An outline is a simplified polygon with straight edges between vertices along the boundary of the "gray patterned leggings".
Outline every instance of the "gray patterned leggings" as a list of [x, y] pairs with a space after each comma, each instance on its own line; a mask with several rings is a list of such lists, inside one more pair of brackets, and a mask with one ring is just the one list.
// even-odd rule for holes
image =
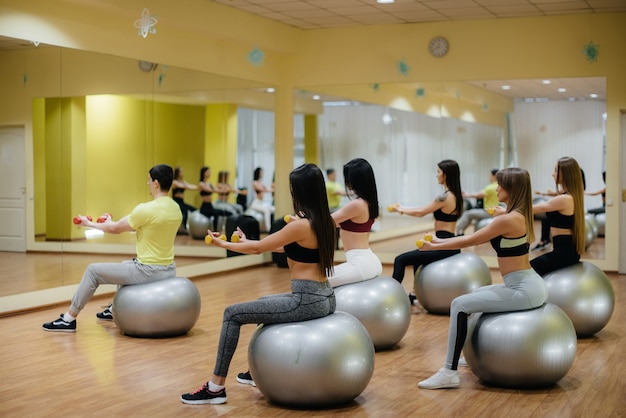
[[233, 356], [239, 340], [241, 324], [271, 324], [304, 321], [323, 317], [333, 313], [336, 305], [334, 292], [328, 281], [322, 282], [305, 280], [291, 279], [292, 292], [266, 296], [254, 301], [231, 305], [225, 308], [214, 374], [218, 376], [226, 377]]

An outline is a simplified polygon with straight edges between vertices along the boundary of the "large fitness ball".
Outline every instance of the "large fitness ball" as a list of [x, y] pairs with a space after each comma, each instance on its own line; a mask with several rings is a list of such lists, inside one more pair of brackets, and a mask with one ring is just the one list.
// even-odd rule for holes
[[490, 270], [484, 261], [474, 253], [462, 252], [419, 268], [415, 275], [414, 286], [417, 298], [421, 306], [431, 313], [448, 315], [450, 311], [450, 305], [453, 299], [461, 295], [469, 293], [478, 288], [492, 283]]
[[188, 230], [190, 235], [195, 239], [204, 239], [207, 234], [207, 230], [210, 229], [210, 219], [198, 211], [193, 211], [188, 217]]
[[375, 354], [373, 345], [367, 331], [359, 321], [348, 313], [338, 311], [325, 317], [308, 321], [266, 325], [260, 325], [252, 335], [248, 350], [248, 357], [250, 372], [258, 388], [269, 402], [296, 407], [326, 407], [347, 403], [359, 396], [366, 387], [373, 375]]
[[595, 219], [598, 227], [597, 234], [598, 236], [603, 237], [605, 236], [606, 213], [600, 213], [595, 216]]
[[609, 278], [601, 269], [588, 262], [581, 262], [574, 265], [559, 269], [544, 276], [548, 292], [548, 301], [560, 307], [570, 318], [579, 337], [589, 337], [601, 330], [609, 321], [614, 309], [615, 301], [615, 293]]
[[532, 388], [549, 386], [555, 383], [566, 375], [574, 361], [577, 345], [576, 332], [568, 316], [556, 305], [548, 303], [538, 308], [522, 311], [495, 313], [478, 313], [470, 315], [468, 323], [468, 338], [464, 347], [465, 358], [473, 373], [485, 383], [496, 386], [518, 388]]
[[143, 284], [123, 286], [117, 292], [114, 298], [112, 309], [114, 321], [122, 334], [135, 337], [171, 337], [184, 334], [192, 328], [199, 317], [201, 306], [200, 294], [194, 284], [187, 278], [177, 277]]
[[487, 217], [489, 218], [484, 218], [477, 221], [475, 225], [475, 229], [474, 232], [475, 232], [485, 227], [492, 222], [493, 222], [494, 218], [492, 217]]
[[591, 245], [594, 239], [596, 238], [597, 234], [597, 228], [594, 228], [594, 224], [589, 218], [585, 218], [585, 249], [587, 250]]
[[367, 329], [376, 350], [389, 348], [395, 345], [403, 338], [409, 327], [411, 316], [411, 306], [404, 287], [393, 278], [378, 276], [372, 279], [340, 286], [334, 289], [336, 301], [336, 309], [350, 314], [357, 318]]

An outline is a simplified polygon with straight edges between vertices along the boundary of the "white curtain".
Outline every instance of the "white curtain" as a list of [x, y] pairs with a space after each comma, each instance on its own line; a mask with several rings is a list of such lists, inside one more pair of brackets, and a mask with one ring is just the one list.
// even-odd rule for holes
[[[584, 172], [588, 191], [594, 191], [603, 187], [602, 172], [605, 166], [604, 143], [604, 130], [603, 113], [607, 110], [604, 102], [590, 101], [562, 102], [561, 102], [519, 103], [515, 104], [514, 121], [519, 165], [529, 171], [534, 189], [544, 191], [548, 188], [554, 190], [555, 186], [552, 176], [556, 162], [561, 157], [568, 156], [576, 159]], [[586, 208], [601, 206], [601, 197], [586, 196]]]

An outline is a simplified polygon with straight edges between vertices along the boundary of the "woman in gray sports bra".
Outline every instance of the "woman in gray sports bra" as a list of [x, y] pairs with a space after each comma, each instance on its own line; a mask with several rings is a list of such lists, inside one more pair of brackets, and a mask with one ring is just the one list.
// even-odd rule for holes
[[[239, 339], [241, 324], [272, 324], [310, 320], [326, 316], [334, 312], [336, 303], [333, 290], [327, 278], [333, 271], [333, 261], [335, 245], [335, 224], [329, 213], [324, 177], [320, 169], [313, 164], [305, 164], [291, 171], [289, 178], [293, 207], [300, 218], [289, 223], [285, 227], [261, 240], [248, 240], [238, 227], [237, 231], [239, 242], [222, 241], [219, 237], [219, 232], [213, 233], [209, 231], [214, 245], [236, 252], [252, 254], [274, 251], [278, 248], [285, 247], [291, 274], [291, 293], [263, 297], [258, 300], [230, 305], [225, 309], [215, 365], [212, 377], [197, 390], [181, 395], [181, 402], [189, 404], [221, 404], [226, 402], [225, 382], [229, 367]], [[238, 375], [237, 380], [241, 383], [254, 385], [252, 378], [247, 371]]]
[[450, 319], [447, 352], [444, 365], [435, 375], [417, 384], [422, 389], [459, 388], [460, 380], [457, 369], [458, 363], [467, 333], [467, 318], [469, 314], [479, 312], [505, 312], [531, 309], [544, 305], [548, 293], [543, 279], [531, 268], [528, 254], [529, 244], [534, 239], [531, 183], [528, 171], [518, 168], [509, 168], [498, 171], [497, 178], [499, 185], [497, 189], [498, 200], [506, 204], [506, 209], [500, 207], [496, 208], [495, 218], [490, 224], [472, 234], [446, 239], [435, 238], [432, 243], [425, 241], [421, 251], [445, 249], [458, 249], [476, 245], [490, 241], [497, 253], [499, 267], [501, 271], [504, 284], [496, 284], [478, 288], [474, 292], [457, 297], [451, 302]]

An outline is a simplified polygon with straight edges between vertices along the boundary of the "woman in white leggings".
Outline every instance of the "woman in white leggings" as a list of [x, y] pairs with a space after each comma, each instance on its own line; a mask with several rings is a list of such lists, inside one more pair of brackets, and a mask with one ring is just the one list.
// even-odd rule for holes
[[534, 241], [531, 185], [528, 171], [518, 168], [508, 168], [497, 172], [498, 187], [497, 192], [499, 201], [506, 204], [506, 209], [500, 207], [496, 208], [496, 218], [487, 226], [472, 234], [448, 239], [434, 239], [432, 243], [425, 241], [421, 251], [462, 248], [490, 241], [498, 257], [498, 264], [501, 271], [504, 283], [482, 287], [471, 293], [460, 296], [454, 299], [451, 304], [449, 333], [446, 358], [443, 367], [434, 375], [418, 384], [419, 388], [428, 389], [455, 388], [460, 386], [460, 380], [457, 368], [460, 356], [467, 334], [467, 319], [469, 314], [480, 312], [505, 312], [532, 309], [544, 304], [548, 295], [544, 281], [531, 267], [528, 254], [529, 243]]

